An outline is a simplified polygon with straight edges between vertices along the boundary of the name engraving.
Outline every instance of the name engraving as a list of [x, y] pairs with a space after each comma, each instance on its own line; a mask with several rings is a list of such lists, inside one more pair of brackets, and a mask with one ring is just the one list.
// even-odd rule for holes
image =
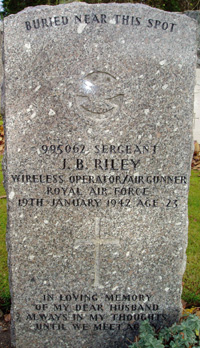
[[[45, 188], [43, 196], [19, 197], [17, 205], [22, 208], [29, 207], [36, 207], [40, 208], [49, 206], [53, 208], [72, 207], [79, 209], [86, 207], [90, 209], [110, 208], [115, 209], [132, 209], [139, 207], [143, 209], [158, 209], [164, 207], [168, 209], [177, 209], [179, 206], [179, 198], [180, 194], [175, 195], [174, 190], [168, 192], [168, 196], [160, 194], [158, 198], [156, 195], [156, 187], [170, 187], [170, 185], [175, 185], [181, 190], [187, 187], [188, 179], [187, 175], [159, 175], [137, 174], [144, 161], [149, 157], [155, 160], [159, 149], [159, 144], [111, 144], [95, 144], [90, 150], [86, 144], [71, 144], [57, 144], [43, 145], [38, 149], [44, 159], [47, 158], [52, 162], [52, 168], [60, 168], [60, 173], [56, 174], [47, 173], [47, 174], [34, 173], [28, 174], [12, 174], [11, 179], [14, 185], [40, 185]], [[91, 154], [92, 158], [88, 161], [87, 154]], [[11, 195], [13, 202], [15, 198]]]

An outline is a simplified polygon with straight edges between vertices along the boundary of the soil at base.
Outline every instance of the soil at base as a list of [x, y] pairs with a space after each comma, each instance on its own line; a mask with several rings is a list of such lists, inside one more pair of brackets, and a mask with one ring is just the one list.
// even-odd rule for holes
[[4, 319], [0, 319], [0, 348], [11, 348], [10, 329], [10, 323], [5, 321]]

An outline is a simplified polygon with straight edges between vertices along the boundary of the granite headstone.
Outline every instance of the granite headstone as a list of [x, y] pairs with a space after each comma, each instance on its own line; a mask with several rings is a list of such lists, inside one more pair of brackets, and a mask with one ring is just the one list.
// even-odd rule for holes
[[181, 313], [182, 276], [185, 269], [187, 238], [187, 203], [192, 147], [193, 94], [195, 79], [196, 49], [196, 22], [185, 16], [165, 12], [139, 4], [96, 4], [72, 3], [67, 5], [37, 7], [28, 9], [4, 19], [4, 98], [6, 142], [5, 165], [5, 183], [8, 199], [8, 230], [7, 235], [12, 303], [12, 345], [18, 348], [62, 348], [66, 347], [99, 348], [122, 348], [135, 338], [140, 321], [148, 319], [156, 326], [169, 325], [178, 319]]

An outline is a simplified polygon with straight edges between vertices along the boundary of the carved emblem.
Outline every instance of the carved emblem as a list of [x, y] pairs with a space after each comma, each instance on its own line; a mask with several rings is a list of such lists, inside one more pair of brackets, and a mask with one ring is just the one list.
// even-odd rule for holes
[[76, 246], [83, 245], [81, 244], [91, 245], [91, 244], [95, 246], [95, 252], [94, 275], [94, 287], [103, 288], [104, 286], [100, 284], [100, 254], [101, 246], [104, 245], [115, 245], [119, 246], [120, 244], [120, 240], [115, 238], [105, 238], [101, 236], [101, 230], [100, 225], [101, 221], [99, 217], [95, 217], [95, 238], [91, 240], [84, 239], [80, 239], [76, 240], [75, 245]]
[[107, 116], [109, 114], [114, 113], [120, 109], [123, 99], [124, 95], [121, 91], [121, 87], [118, 79], [109, 73], [100, 71], [94, 71], [87, 74], [81, 81], [79, 89], [80, 92], [77, 96], [77, 103], [80, 109], [84, 110], [88, 115], [93, 117], [103, 115]]

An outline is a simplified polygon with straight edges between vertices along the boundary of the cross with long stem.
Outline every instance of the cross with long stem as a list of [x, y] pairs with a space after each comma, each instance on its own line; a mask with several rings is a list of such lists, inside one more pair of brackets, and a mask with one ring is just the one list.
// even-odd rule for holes
[[95, 246], [95, 254], [94, 273], [95, 274], [94, 285], [96, 287], [103, 288], [102, 284], [101, 286], [100, 283], [100, 255], [101, 245], [110, 245], [108, 244], [115, 245], [119, 245], [119, 239], [103, 238], [101, 236], [100, 222], [100, 218], [96, 216], [95, 221], [95, 239], [88, 240], [82, 239], [77, 239], [75, 243], [75, 246], [77, 246], [81, 244], [94, 244]]

